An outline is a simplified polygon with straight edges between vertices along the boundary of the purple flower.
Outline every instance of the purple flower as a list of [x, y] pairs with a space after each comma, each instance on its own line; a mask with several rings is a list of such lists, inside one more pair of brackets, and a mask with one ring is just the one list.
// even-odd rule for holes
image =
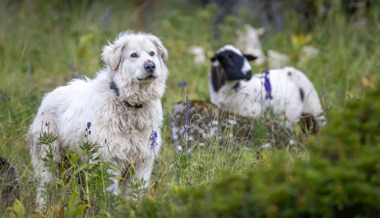
[[262, 72], [266, 74], [265, 75], [264, 80], [265, 80], [264, 85], [266, 91], [266, 95], [265, 99], [273, 99], [273, 96], [270, 94], [272, 94], [271, 85], [269, 78], [268, 79], [269, 70], [265, 70]]
[[156, 144], [157, 146], [157, 142], [156, 141], [158, 136], [156, 131], [154, 131], [152, 136], [151, 137], [152, 143], [150, 144], [150, 148], [153, 150], [155, 146]]
[[91, 123], [92, 122], [87, 122], [87, 126], [85, 130], [86, 130], [86, 132], [84, 136], [87, 137], [87, 133], [89, 137], [90, 134], [91, 136], [91, 129], [90, 131]]
[[9, 96], [5, 91], [1, 90], [0, 91], [0, 100], [1, 100], [5, 103], [9, 102], [10, 101], [10, 97]]
[[110, 26], [110, 12], [111, 11], [107, 10], [105, 15], [103, 19], [103, 21], [105, 26], [108, 27]]
[[182, 82], [178, 82], [178, 87], [183, 88], [181, 87], [186, 87], [187, 84], [186, 81], [180, 81]]
[[72, 63], [71, 64], [70, 62], [69, 67], [74, 73], [76, 70], [76, 69]]

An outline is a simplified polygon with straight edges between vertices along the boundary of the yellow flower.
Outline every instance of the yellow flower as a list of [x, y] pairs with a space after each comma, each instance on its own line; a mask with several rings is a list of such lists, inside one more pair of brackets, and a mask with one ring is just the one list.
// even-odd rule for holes
[[375, 86], [376, 80], [375, 76], [373, 75], [366, 75], [366, 76], [362, 78], [361, 83], [362, 84], [360, 84], [362, 88], [373, 88]]
[[174, 188], [173, 188], [175, 192], [178, 192], [180, 189], [180, 187], [176, 185], [174, 185]]
[[263, 159], [264, 161], [266, 158], [266, 156], [263, 152], [257, 151], [257, 155], [258, 153]]
[[214, 52], [210, 50], [209, 49], [206, 53], [207, 58], [210, 58], [214, 56]]
[[291, 38], [292, 45], [294, 49], [299, 50], [304, 46], [310, 42], [312, 38], [312, 36], [310, 33], [306, 35], [302, 34], [296, 35], [292, 35]]

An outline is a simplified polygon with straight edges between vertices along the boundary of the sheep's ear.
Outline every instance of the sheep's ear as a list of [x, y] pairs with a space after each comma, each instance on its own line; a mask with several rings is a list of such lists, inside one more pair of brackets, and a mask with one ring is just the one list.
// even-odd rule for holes
[[227, 75], [223, 68], [220, 66], [212, 66], [211, 71], [211, 83], [213, 88], [215, 92], [218, 92], [221, 87], [226, 83], [227, 79]]
[[110, 43], [110, 44], [103, 47], [103, 51], [101, 56], [103, 61], [114, 71], [117, 70], [121, 62], [122, 54], [122, 52], [124, 45], [118, 44], [117, 45], [115, 44]]
[[210, 58], [211, 62], [213, 62], [217, 60], [218, 58], [217, 54], [214, 55], [214, 56]]
[[155, 45], [162, 60], [164, 61], [168, 60], [168, 53], [167, 49], [163, 46], [163, 44], [159, 38], [153, 35], [149, 35], [148, 37], [153, 43]]
[[243, 54], [245, 58], [247, 58], [248, 61], [252, 61], [257, 59], [257, 57], [249, 54]]
[[261, 37], [268, 32], [268, 29], [266, 27], [262, 27], [258, 29], [256, 29], [256, 30], [259, 37]]

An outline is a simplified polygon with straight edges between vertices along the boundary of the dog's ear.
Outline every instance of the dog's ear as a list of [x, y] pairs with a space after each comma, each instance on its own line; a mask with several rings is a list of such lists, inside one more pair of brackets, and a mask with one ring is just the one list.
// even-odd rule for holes
[[164, 61], [168, 60], [168, 53], [167, 49], [163, 46], [163, 44], [159, 38], [153, 35], [149, 35], [148, 37], [153, 43], [155, 45], [162, 60]]
[[101, 56], [103, 61], [114, 71], [117, 70], [121, 62], [122, 55], [122, 51], [124, 46], [121, 44], [116, 44], [108, 43], [110, 44], [103, 47], [103, 51]]
[[249, 54], [243, 54], [245, 58], [247, 58], [248, 61], [252, 61], [257, 59], [257, 57]]

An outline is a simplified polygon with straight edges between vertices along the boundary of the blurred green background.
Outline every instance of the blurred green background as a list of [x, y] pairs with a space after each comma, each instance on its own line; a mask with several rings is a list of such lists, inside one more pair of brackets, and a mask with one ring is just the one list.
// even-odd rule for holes
[[[378, 158], [380, 128], [378, 111], [373, 111], [380, 102], [375, 94], [364, 97], [367, 92], [378, 87], [380, 63], [380, 1], [340, 1], [336, 0], [270, 1], [173, 0], [119, 1], [93, 0], [82, 1], [2, 0], [0, 7], [0, 156], [7, 158], [18, 168], [21, 193], [18, 197], [22, 203], [27, 215], [36, 215], [59, 216], [61, 210], [66, 207], [73, 190], [67, 188], [52, 200], [50, 209], [41, 212], [34, 203], [35, 183], [28, 150], [25, 145], [25, 134], [36, 113], [44, 94], [68, 82], [73, 78], [85, 76], [92, 78], [103, 65], [100, 59], [102, 48], [120, 32], [128, 30], [151, 32], [162, 40], [169, 53], [169, 59], [166, 64], [170, 72], [166, 92], [162, 100], [164, 110], [165, 122], [162, 130], [165, 138], [163, 149], [153, 172], [151, 189], [145, 198], [139, 199], [141, 206], [122, 200], [104, 200], [103, 206], [95, 206], [82, 212], [84, 216], [105, 216], [112, 215], [145, 217], [190, 216], [228, 217], [241, 216], [325, 216], [352, 215], [378, 216], [378, 204], [373, 203], [379, 195], [379, 163]], [[320, 135], [313, 136], [305, 150], [300, 151], [278, 150], [267, 150], [265, 162], [256, 158], [256, 150], [244, 149], [260, 145], [244, 145], [237, 147], [214, 148], [212, 141], [203, 153], [177, 155], [169, 137], [168, 119], [173, 105], [188, 96], [192, 99], [209, 100], [208, 87], [209, 62], [195, 64], [189, 48], [195, 45], [203, 47], [208, 58], [216, 50], [226, 44], [235, 44], [238, 32], [246, 23], [256, 27], [268, 27], [268, 31], [261, 39], [263, 51], [276, 50], [289, 56], [291, 65], [298, 67], [309, 77], [318, 91], [325, 111], [331, 123]], [[301, 49], [306, 44], [319, 50], [319, 54], [302, 66], [297, 65]], [[338, 158], [358, 158], [335, 168], [336, 163], [325, 156], [338, 145]], [[0, 216], [11, 216], [4, 203], [0, 203]], [[358, 151], [356, 155], [345, 155], [345, 146]], [[258, 73], [269, 66], [265, 65], [259, 66], [252, 65], [253, 71]], [[374, 150], [359, 153], [358, 143]], [[354, 169], [359, 174], [352, 178], [343, 173]], [[343, 141], [345, 137], [351, 135], [365, 139]], [[373, 125], [360, 126], [368, 120], [375, 120]], [[187, 87], [178, 87], [178, 82], [186, 81]], [[358, 182], [351, 186], [343, 186], [348, 182]], [[357, 118], [367, 113], [366, 119]], [[240, 193], [251, 193], [248, 198]], [[334, 119], [348, 121], [342, 124]], [[325, 153], [319, 150], [320, 146], [326, 149]], [[231, 192], [222, 192], [230, 186]], [[361, 104], [364, 98], [369, 104]], [[362, 172], [355, 167], [367, 169]], [[315, 154], [316, 158], [310, 159]]]

